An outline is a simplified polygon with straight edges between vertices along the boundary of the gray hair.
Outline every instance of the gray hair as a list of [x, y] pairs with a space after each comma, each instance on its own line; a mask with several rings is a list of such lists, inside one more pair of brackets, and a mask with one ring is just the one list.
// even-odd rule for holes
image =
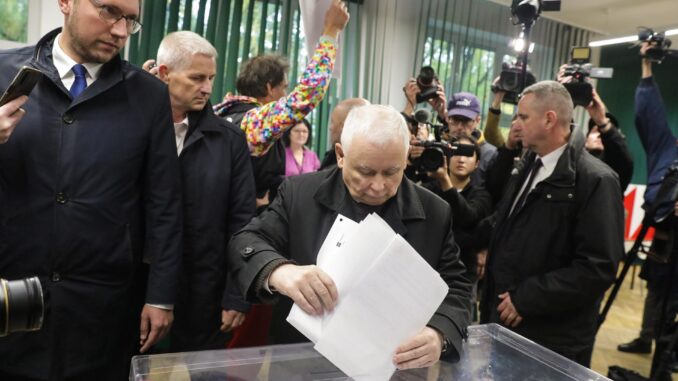
[[396, 109], [391, 106], [379, 105], [364, 105], [352, 109], [347, 116], [341, 136], [341, 144], [345, 155], [348, 151], [354, 136], [359, 135], [366, 137], [370, 143], [380, 146], [385, 146], [393, 143], [394, 140], [400, 140], [405, 150], [409, 150], [409, 144], [410, 134], [405, 120], [401, 114]]
[[558, 123], [564, 126], [568, 126], [571, 124], [574, 108], [572, 99], [568, 91], [561, 83], [554, 81], [541, 81], [530, 86], [525, 89], [522, 94], [524, 96], [528, 94], [534, 94], [535, 105], [540, 111], [544, 112], [552, 110], [556, 112]]
[[196, 33], [189, 31], [178, 31], [166, 35], [159, 45], [157, 56], [157, 65], [163, 64], [174, 70], [181, 70], [187, 68], [191, 63], [193, 55], [199, 54], [216, 59], [218, 55], [217, 51], [211, 43]]

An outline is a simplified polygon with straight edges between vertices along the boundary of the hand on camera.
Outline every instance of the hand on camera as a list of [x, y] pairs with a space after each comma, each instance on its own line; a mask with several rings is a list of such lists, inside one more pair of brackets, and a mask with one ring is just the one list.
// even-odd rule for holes
[[301, 266], [290, 264], [286, 264], [276, 268], [270, 275], [269, 280], [269, 286], [276, 291], [291, 298], [301, 309], [311, 315], [322, 315], [324, 311], [331, 311], [336, 304], [338, 297], [338, 292], [332, 279], [323, 271], [315, 265]]
[[586, 108], [586, 109], [596, 126], [604, 126], [603, 130], [598, 129], [602, 133], [607, 132], [611, 127], [610, 119], [606, 117], [606, 107], [599, 95], [595, 89], [593, 89], [593, 98], [590, 104]]
[[444, 88], [442, 84], [438, 84], [437, 87], [438, 89], [436, 93], [437, 97], [428, 100], [428, 102], [431, 106], [437, 113], [440, 116], [444, 119], [447, 117], [447, 102], [445, 93]]

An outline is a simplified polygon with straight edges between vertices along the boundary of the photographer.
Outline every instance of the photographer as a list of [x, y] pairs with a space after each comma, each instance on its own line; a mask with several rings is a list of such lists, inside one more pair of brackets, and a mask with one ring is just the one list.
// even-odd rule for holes
[[[585, 146], [586, 150], [594, 156], [603, 161], [615, 171], [619, 177], [622, 193], [631, 181], [633, 170], [633, 160], [625, 139], [619, 130], [617, 120], [613, 115], [606, 111], [606, 106], [595, 89], [592, 89], [592, 102], [585, 108], [589, 115], [589, 127]], [[573, 81], [574, 77], [566, 75], [566, 70], [568, 65], [561, 65], [558, 75], [558, 81], [564, 84]]]
[[[646, 57], [646, 52], [654, 46], [645, 41], [641, 47], [642, 65], [642, 79], [636, 90], [635, 99], [635, 126], [647, 156], [647, 187], [644, 194], [644, 208], [647, 214], [656, 203], [663, 201], [673, 203], [677, 200], [657, 200], [658, 190], [670, 168], [678, 163], [678, 153], [677, 138], [672, 132], [669, 126], [666, 109], [661, 94], [652, 74], [652, 61]], [[633, 353], [650, 353], [652, 340], [660, 337], [662, 302], [665, 299], [668, 305], [666, 321], [672, 323], [675, 311], [671, 306], [676, 300], [676, 288], [670, 283], [676, 274], [674, 257], [678, 248], [673, 239], [676, 233], [675, 208], [673, 215], [666, 218], [662, 223], [654, 225], [656, 229], [651, 251], [664, 258], [664, 260], [656, 260], [657, 255], [650, 257], [644, 262], [640, 276], [647, 281], [648, 294], [645, 301], [641, 333], [640, 337], [628, 343], [619, 345], [617, 350]], [[669, 375], [663, 373], [659, 379], [670, 379]]]
[[452, 210], [453, 232], [460, 249], [462, 262], [466, 265], [466, 277], [474, 283], [477, 278], [476, 273], [476, 262], [475, 253], [477, 246], [474, 239], [476, 227], [479, 221], [489, 215], [492, 210], [492, 203], [490, 195], [486, 190], [472, 182], [471, 175], [478, 167], [481, 156], [481, 151], [474, 137], [463, 137], [453, 140], [453, 143], [469, 145], [473, 147], [473, 156], [454, 155], [443, 161], [443, 165], [436, 171], [428, 174], [434, 180], [423, 185], [438, 195], [450, 204]]
[[447, 107], [447, 123], [451, 137], [471, 136], [476, 139], [480, 148], [481, 154], [480, 162], [477, 170], [472, 174], [473, 183], [479, 186], [483, 186], [485, 182], [485, 173], [489, 165], [497, 153], [497, 148], [493, 145], [485, 141], [483, 134], [479, 129], [481, 123], [480, 108], [480, 103], [477, 97], [473, 94], [461, 92], [454, 94]]

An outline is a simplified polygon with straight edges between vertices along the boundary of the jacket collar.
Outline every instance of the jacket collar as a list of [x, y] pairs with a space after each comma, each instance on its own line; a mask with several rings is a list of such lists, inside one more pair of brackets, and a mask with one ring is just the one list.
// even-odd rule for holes
[[[403, 236], [408, 232], [404, 222], [410, 220], [422, 220], [427, 218], [422, 204], [414, 184], [403, 175], [403, 179], [394, 198], [389, 200], [389, 204], [383, 214], [382, 218], [399, 234]], [[322, 182], [319, 187], [314, 196], [314, 200], [335, 212], [341, 212], [343, 204], [347, 196], [347, 190], [343, 180], [341, 168], [334, 168], [330, 173]]]
[[200, 111], [188, 112], [189, 130], [190, 132], [186, 139], [182, 152], [195, 143], [203, 138], [206, 133], [223, 133], [224, 128], [218, 123], [209, 123], [208, 119], [213, 113], [213, 109], [211, 103], [208, 101], [204, 108]]
[[[70, 92], [64, 87], [57, 70], [53, 63], [52, 49], [56, 36], [61, 32], [62, 28], [58, 28], [44, 35], [36, 44], [31, 65], [40, 70], [63, 92], [70, 97]], [[81, 96], [70, 104], [69, 109], [94, 97], [104, 92], [123, 80], [124, 74], [122, 70], [122, 60], [118, 54], [112, 59], [103, 65], [98, 79], [85, 89]]]

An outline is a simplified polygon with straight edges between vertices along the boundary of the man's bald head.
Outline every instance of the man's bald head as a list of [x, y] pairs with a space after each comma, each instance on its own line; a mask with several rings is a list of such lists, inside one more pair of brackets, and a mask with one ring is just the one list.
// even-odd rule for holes
[[329, 130], [332, 148], [335, 144], [340, 142], [340, 139], [346, 117], [353, 108], [368, 105], [371, 103], [363, 98], [349, 98], [338, 103], [331, 114]]

